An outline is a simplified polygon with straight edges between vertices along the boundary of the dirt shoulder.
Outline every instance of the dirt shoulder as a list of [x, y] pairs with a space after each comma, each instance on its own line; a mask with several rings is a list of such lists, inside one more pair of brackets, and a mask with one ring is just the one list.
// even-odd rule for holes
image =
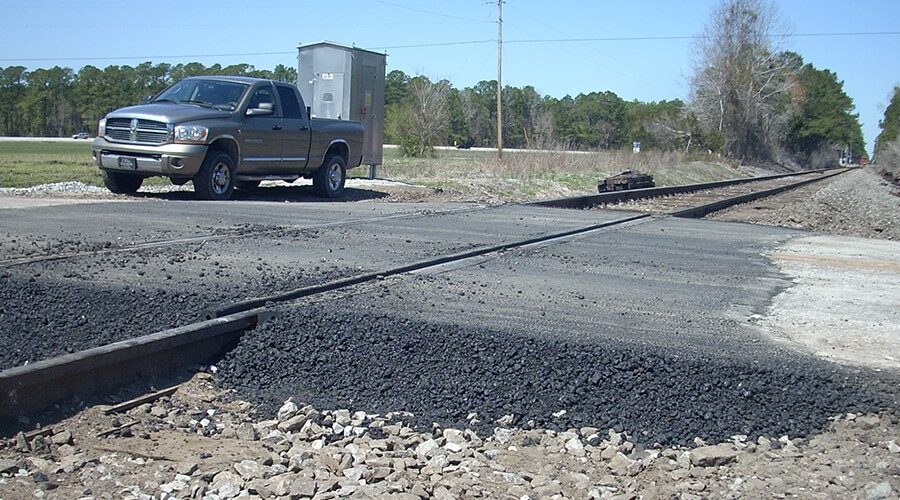
[[828, 180], [812, 184], [771, 197], [744, 204], [710, 215], [709, 219], [725, 221], [742, 221], [754, 223], [806, 229], [839, 235], [896, 240], [900, 240], [900, 192], [871, 169], [861, 169], [845, 173]]

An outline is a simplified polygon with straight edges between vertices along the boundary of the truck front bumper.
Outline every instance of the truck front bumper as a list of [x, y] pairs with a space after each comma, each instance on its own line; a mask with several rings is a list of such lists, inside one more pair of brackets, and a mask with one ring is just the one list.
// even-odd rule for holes
[[166, 144], [155, 146], [111, 142], [101, 137], [97, 137], [92, 144], [93, 158], [98, 167], [105, 170], [135, 173], [147, 176], [160, 176], [189, 178], [194, 176], [198, 172], [207, 152], [208, 146], [193, 144]]

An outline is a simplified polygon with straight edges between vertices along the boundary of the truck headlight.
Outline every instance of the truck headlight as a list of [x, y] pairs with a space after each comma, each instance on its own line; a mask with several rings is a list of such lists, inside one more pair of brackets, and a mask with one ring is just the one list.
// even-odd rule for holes
[[105, 137], [106, 133], [106, 119], [104, 118], [100, 120], [99, 119], [98, 127], [98, 131], [97, 136], [100, 137]]
[[176, 126], [174, 129], [174, 141], [182, 143], [205, 143], [208, 136], [208, 128], [202, 126], [192, 125], [187, 125], [183, 126]]

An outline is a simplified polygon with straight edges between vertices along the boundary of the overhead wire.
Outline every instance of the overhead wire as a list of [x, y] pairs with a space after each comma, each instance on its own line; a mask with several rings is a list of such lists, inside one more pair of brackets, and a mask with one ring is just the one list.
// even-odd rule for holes
[[480, 20], [472, 18], [463, 17], [422, 9], [384, 0], [374, 0], [378, 3], [411, 11], [421, 13], [453, 19], [474, 22], [481, 22]]
[[[256, 52], [201, 54], [178, 54], [127, 56], [77, 57], [8, 58], [0, 58], [0, 62], [85, 61], [134, 60], [145, 59], [181, 59], [207, 57], [240, 57], [266, 55], [294, 55], [296, 51], [265, 51]], [[504, 44], [529, 43], [595, 42], [618, 41], [641, 41], [706, 39], [715, 37], [697, 35], [689, 36], [651, 36], [617, 37], [573, 38], [558, 38], [554, 39], [544, 38], [504, 40]], [[404, 49], [470, 45], [488, 43], [496, 43], [496, 39], [485, 39], [481, 40], [471, 40], [383, 46], [369, 48], [373, 50]], [[900, 35], [900, 31], [885, 31], [883, 32], [848, 32], [826, 33], [799, 33], [779, 35], [783, 37], [835, 37], [858, 36], [895, 36]]]
[[[576, 51], [569, 48], [563, 47], [562, 49], [575, 57], [592, 63], [607, 70], [614, 72], [627, 78], [639, 76], [633, 72], [631, 75], [626, 75], [619, 66], [611, 66], [600, 62], [591, 55], [584, 54], [580, 51]], [[562, 31], [552, 26], [540, 19], [521, 9], [510, 3], [510, 7], [515, 11], [526, 16], [548, 28], [558, 33], [563, 33]], [[630, 66], [629, 64], [609, 54], [601, 54], [604, 56], [614, 60], [625, 66]], [[515, 29], [532, 36], [537, 36], [529, 32], [514, 24], [509, 24]]]

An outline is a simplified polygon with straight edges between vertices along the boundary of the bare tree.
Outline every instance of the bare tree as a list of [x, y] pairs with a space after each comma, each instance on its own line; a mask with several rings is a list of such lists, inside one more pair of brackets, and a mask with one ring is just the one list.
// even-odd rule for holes
[[792, 79], [786, 77], [790, 61], [780, 54], [778, 42], [786, 31], [773, 4], [768, 0], [725, 0], [712, 14], [695, 46], [694, 73], [692, 80], [692, 105], [705, 129], [713, 131], [720, 136], [726, 153], [744, 161], [750, 159], [775, 160], [780, 156], [780, 148], [790, 114], [790, 91]]
[[411, 79], [407, 87], [408, 91], [408, 96], [399, 108], [399, 117], [395, 122], [397, 129], [396, 134], [400, 139], [404, 154], [411, 156], [427, 156], [433, 153], [433, 146], [445, 138], [449, 119], [448, 98], [451, 86], [447, 80], [432, 82], [425, 76], [420, 75]]

